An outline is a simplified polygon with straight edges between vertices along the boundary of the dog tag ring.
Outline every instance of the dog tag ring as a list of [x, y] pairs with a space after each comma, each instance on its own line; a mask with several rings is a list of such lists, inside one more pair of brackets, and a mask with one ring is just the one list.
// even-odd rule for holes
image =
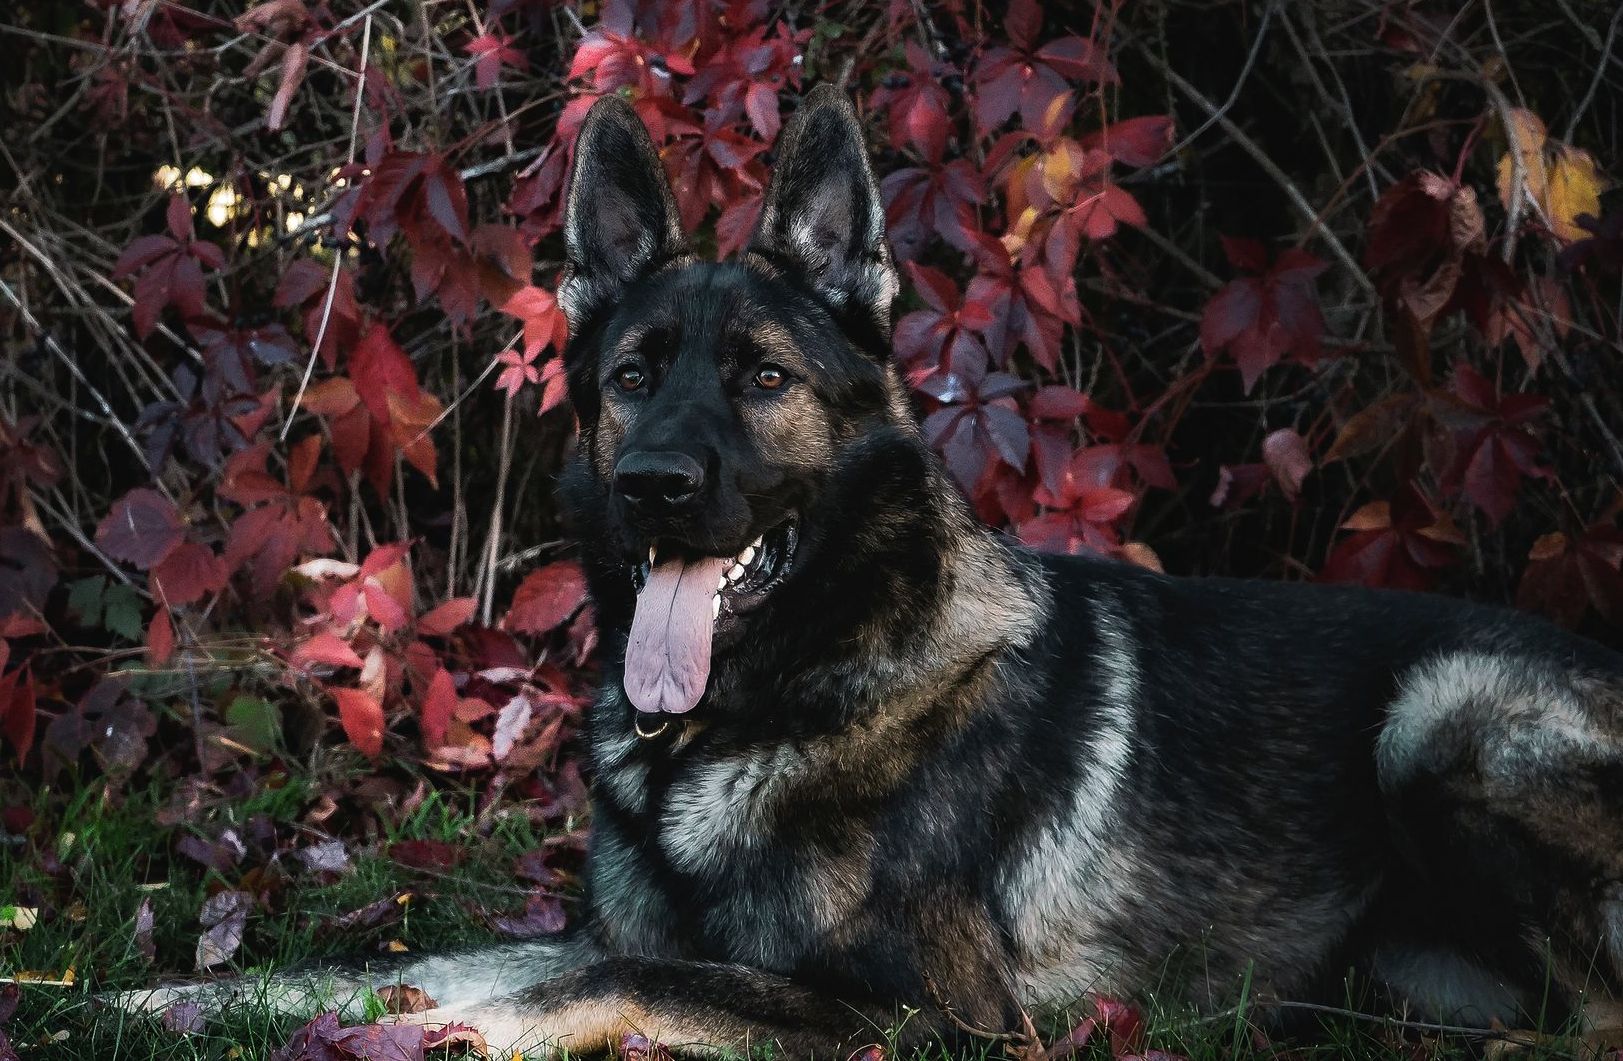
[[654, 720], [645, 718], [644, 714], [639, 711], [634, 722], [635, 734], [642, 740], [651, 741], [665, 734], [671, 726], [671, 720], [667, 718], [658, 719], [657, 725], [644, 725]]

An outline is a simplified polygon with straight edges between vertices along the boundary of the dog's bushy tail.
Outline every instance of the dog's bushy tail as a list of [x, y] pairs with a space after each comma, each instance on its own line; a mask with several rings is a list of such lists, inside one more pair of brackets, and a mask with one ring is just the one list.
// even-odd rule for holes
[[1623, 998], [1623, 657], [1612, 666], [1572, 667], [1500, 653], [1457, 653], [1435, 658], [1408, 675], [1378, 740], [1378, 770], [1404, 863], [1397, 870], [1415, 901], [1418, 927], [1450, 934], [1488, 970], [1521, 984], [1526, 996], [1542, 1006], [1548, 984], [1577, 1012], [1600, 999]]

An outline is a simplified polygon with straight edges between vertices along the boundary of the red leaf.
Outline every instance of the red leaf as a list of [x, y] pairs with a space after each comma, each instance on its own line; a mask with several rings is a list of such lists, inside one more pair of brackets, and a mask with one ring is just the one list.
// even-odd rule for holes
[[109, 556], [143, 569], [154, 567], [178, 547], [184, 539], [184, 528], [172, 502], [156, 491], [148, 488], [137, 488], [122, 496], [98, 526], [96, 541]]
[[322, 664], [335, 667], [360, 668], [364, 661], [347, 642], [328, 631], [320, 631], [297, 646], [291, 655], [290, 661], [295, 667], [305, 668], [313, 664]]
[[527, 284], [514, 292], [500, 307], [502, 311], [520, 320], [523, 324], [523, 339], [526, 359], [532, 358], [549, 345], [561, 350], [567, 338], [567, 323], [554, 295], [543, 288]]
[[167, 607], [159, 607], [148, 627], [146, 640], [149, 658], [154, 665], [166, 664], [171, 657], [175, 646], [174, 633], [170, 613]]
[[1041, 8], [1037, 0], [1012, 0], [1005, 16], [1004, 25], [1011, 41], [1020, 48], [1027, 49], [1034, 47], [1041, 31], [1043, 17]]
[[111, 279], [118, 280], [130, 275], [165, 255], [176, 252], [180, 246], [172, 237], [161, 235], [146, 235], [136, 239], [127, 247], [117, 260], [111, 275]]
[[1318, 359], [1324, 324], [1314, 284], [1326, 264], [1306, 253], [1292, 249], [1281, 253], [1271, 266], [1266, 266], [1266, 250], [1253, 240], [1224, 238], [1224, 249], [1236, 267], [1262, 272], [1261, 276], [1236, 278], [1209, 301], [1202, 315], [1200, 332], [1202, 347], [1209, 357], [1226, 350], [1239, 366], [1246, 391], [1250, 391], [1264, 370], [1289, 354], [1308, 364]]
[[434, 636], [447, 636], [457, 628], [470, 620], [476, 607], [476, 600], [472, 597], [461, 597], [447, 601], [427, 612], [417, 620], [416, 628], [419, 633]]
[[374, 322], [366, 331], [350, 355], [349, 375], [356, 392], [364, 403], [374, 420], [387, 423], [389, 419], [388, 397], [391, 393], [414, 398], [420, 391], [413, 366], [382, 323]]
[[768, 142], [775, 140], [781, 126], [778, 95], [776, 90], [771, 84], [757, 83], [750, 86], [745, 95], [745, 109], [755, 130]]
[[384, 632], [396, 631], [405, 625], [409, 618], [406, 608], [375, 579], [367, 578], [361, 588], [367, 604], [368, 612]]
[[1155, 164], [1173, 144], [1173, 124], [1171, 116], [1157, 115], [1132, 118], [1105, 126], [1098, 134], [1103, 147], [1113, 158], [1125, 165], [1142, 167]]
[[420, 716], [420, 726], [425, 746], [432, 749], [445, 742], [452, 715], [459, 701], [452, 677], [442, 666], [436, 670], [423, 701]]
[[197, 543], [183, 542], [151, 570], [151, 583], [153, 592], [162, 603], [169, 607], [193, 603], [206, 595], [223, 589], [227, 580], [227, 572], [219, 557], [208, 547]]
[[1055, 385], [1041, 387], [1033, 396], [1028, 405], [1028, 412], [1035, 418], [1055, 420], [1067, 420], [1082, 416], [1090, 408], [1090, 401], [1086, 396], [1070, 387]]
[[309, 45], [301, 40], [288, 44], [283, 55], [278, 87], [267, 114], [267, 130], [277, 132], [283, 127], [288, 109], [294, 95], [304, 79], [310, 57]]
[[37, 715], [36, 695], [29, 668], [25, 665], [0, 679], [0, 732], [16, 752], [18, 762], [23, 763], [32, 747]]
[[169, 231], [175, 240], [183, 243], [191, 240], [194, 235], [193, 221], [189, 202], [185, 194], [172, 194], [166, 208], [166, 223]]
[[1541, 536], [1530, 551], [1529, 562], [1517, 589], [1517, 606], [1541, 611], [1563, 626], [1576, 627], [1590, 608], [1614, 623], [1623, 617], [1623, 535], [1613, 525], [1599, 523], [1573, 535], [1556, 532]]
[[1200, 329], [1201, 345], [1208, 355], [1214, 355], [1254, 325], [1261, 311], [1263, 296], [1261, 285], [1249, 277], [1232, 281], [1219, 291], [1207, 304], [1202, 314]]
[[1536, 463], [1540, 445], [1536, 437], [1523, 425], [1543, 412], [1549, 402], [1540, 396], [1517, 394], [1499, 396], [1494, 385], [1470, 365], [1462, 362], [1455, 367], [1451, 388], [1464, 408], [1458, 411], [1464, 429], [1454, 432], [1456, 459], [1443, 477], [1445, 488], [1460, 490], [1497, 525], [1512, 512], [1524, 477], [1548, 477], [1549, 471]]
[[1258, 274], [1266, 272], [1269, 258], [1266, 247], [1259, 241], [1249, 238], [1220, 235], [1220, 240], [1226, 257], [1234, 268]]
[[476, 57], [476, 84], [480, 90], [489, 90], [498, 83], [501, 68], [504, 64], [521, 70], [527, 68], [527, 60], [522, 52], [511, 46], [512, 38], [498, 31], [488, 31], [468, 42], [464, 50]]
[[423, 839], [415, 839], [395, 842], [388, 849], [388, 857], [399, 864], [418, 869], [443, 870], [453, 869], [467, 857], [468, 852], [466, 848], [443, 841]]
[[374, 759], [381, 755], [383, 743], [384, 716], [381, 706], [373, 696], [363, 690], [343, 688], [333, 688], [329, 690], [337, 703], [341, 724], [346, 735], [352, 744], [364, 754]]
[[423, 191], [429, 213], [447, 235], [464, 245], [468, 240], [468, 205], [465, 186], [458, 172], [442, 157], [436, 157], [423, 173]]
[[1329, 581], [1410, 589], [1429, 589], [1433, 580], [1432, 571], [1449, 565], [1457, 559], [1456, 548], [1465, 540], [1445, 513], [1411, 483], [1400, 490], [1391, 502], [1374, 502], [1355, 512], [1342, 528], [1355, 532], [1333, 547], [1321, 575]]
[[1100, 1022], [1108, 1033], [1111, 1041], [1111, 1054], [1118, 1058], [1138, 1054], [1143, 1048], [1145, 1029], [1142, 1016], [1136, 1007], [1102, 996], [1095, 1000], [1096, 1014]]
[[542, 891], [532, 891], [527, 896], [523, 913], [519, 916], [497, 916], [491, 920], [492, 927], [505, 936], [520, 939], [530, 939], [559, 933], [564, 929], [566, 922], [561, 900], [556, 896]]
[[586, 600], [586, 586], [584, 576], [579, 564], [571, 559], [548, 564], [530, 573], [516, 590], [508, 613], [502, 622], [503, 628], [521, 633], [544, 634], [558, 627], [570, 618]]

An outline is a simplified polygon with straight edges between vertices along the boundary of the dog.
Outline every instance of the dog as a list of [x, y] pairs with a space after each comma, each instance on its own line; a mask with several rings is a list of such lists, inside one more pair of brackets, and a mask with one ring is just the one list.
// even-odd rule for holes
[[[501, 1050], [599, 1052], [634, 1032], [684, 1050], [841, 1058], [888, 1033], [902, 1047], [1018, 1028], [1027, 1013], [1096, 991], [1129, 996], [1152, 990], [1212, 1006], [1239, 996], [1339, 1000], [1357, 977], [1412, 1014], [1476, 1024], [1567, 1016], [1616, 1003], [1623, 971], [1623, 656], [1527, 616], [1424, 594], [1169, 576], [1106, 559], [1035, 554], [979, 526], [922, 438], [888, 345], [897, 278], [877, 186], [850, 101], [826, 85], [808, 93], [784, 131], [755, 237], [740, 261], [703, 262], [690, 251], [651, 137], [624, 99], [599, 99], [582, 126], [565, 206], [568, 267], [558, 293], [572, 326], [565, 363], [580, 439], [560, 485], [601, 628], [606, 674], [586, 727], [594, 804], [584, 922], [560, 938], [354, 969], [328, 967], [273, 978], [268, 996], [288, 1010], [355, 1002], [371, 984], [421, 986], [439, 1006], [399, 1021], [471, 1023]], [[137, 1004], [156, 1010], [181, 997], [225, 998], [233, 987], [213, 985], [145, 993]]]

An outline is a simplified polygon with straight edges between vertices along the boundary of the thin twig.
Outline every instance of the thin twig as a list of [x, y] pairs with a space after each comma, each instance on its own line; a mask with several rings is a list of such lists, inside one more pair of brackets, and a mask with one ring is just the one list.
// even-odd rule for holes
[[1250, 1005], [1234, 1007], [1199, 1018], [1201, 1023], [1209, 1023], [1225, 1020], [1242, 1014], [1247, 1010], [1284, 1009], [1311, 1012], [1433, 1034], [1458, 1035], [1509, 1041], [1520, 1041], [1527, 1033], [1501, 1028], [1489, 1028], [1415, 1020], [1382, 1014], [1368, 1013], [1346, 1008], [1292, 1000], [1260, 999]]
[[1259, 54], [1277, 4], [1270, 2], [1265, 8], [1248, 55], [1228, 97], [1220, 107], [1213, 109], [1202, 101], [1208, 111], [1209, 117], [1204, 123], [1186, 135], [1163, 156], [1175, 156], [1217, 122], [1226, 121], [1227, 113], [1237, 101]]
[[1361, 290], [1372, 297], [1377, 295], [1375, 287], [1358, 263], [1333, 231], [1319, 222], [1318, 213], [1286, 173], [1216, 105], [1209, 100], [1194, 86], [1175, 72], [1141, 42], [1139, 48], [1145, 59], [1186, 96], [1209, 114], [1223, 129], [1282, 189], [1291, 203], [1310, 225], [1308, 236], [1319, 235]]
[[1587, 91], [1575, 110], [1566, 128], [1562, 139], [1570, 143], [1581, 120], [1592, 103], [1605, 74], [1620, 21], [1623, 17], [1623, 6], [1619, 6], [1610, 21], [1604, 44], [1600, 45], [1601, 55], [1595, 65], [1595, 69]]
[[479, 602], [483, 624], [489, 626], [492, 619], [494, 588], [497, 577], [497, 559], [500, 547], [505, 492], [512, 462], [512, 426], [515, 395], [508, 393], [505, 401], [501, 433], [498, 475], [484, 554], [475, 578], [474, 593]]
[[[298, 390], [289, 406], [279, 434], [279, 440], [285, 442], [298, 408], [307, 389], [329, 325], [344, 256], [344, 246], [335, 247], [333, 267], [326, 292], [321, 318], [309, 358], [304, 369]], [[354, 162], [358, 136], [358, 126], [366, 82], [372, 27], [371, 15], [367, 14], [364, 27], [359, 76], [355, 91], [355, 98], [351, 118], [350, 136], [347, 157], [349, 165]]]
[[143, 449], [111, 407], [110, 403], [85, 375], [72, 356], [68, 354], [44, 328], [20, 299], [5, 280], [0, 279], [0, 291], [23, 318], [25, 326], [42, 340], [50, 352], [60, 360], [80, 385], [86, 389], [101, 410], [107, 421], [124, 440], [150, 476], [152, 468]]

